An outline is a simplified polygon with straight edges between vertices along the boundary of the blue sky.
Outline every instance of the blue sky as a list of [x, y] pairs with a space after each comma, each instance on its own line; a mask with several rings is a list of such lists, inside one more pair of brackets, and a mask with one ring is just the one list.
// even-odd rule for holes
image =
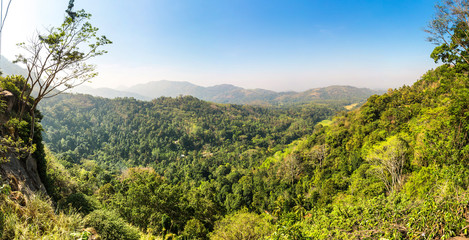
[[[76, 9], [84, 9], [93, 14], [92, 23], [115, 43], [108, 48], [109, 53], [95, 60], [100, 74], [91, 85], [95, 87], [109, 87], [126, 86], [158, 80], [186, 81], [205, 86], [227, 83], [247, 88], [263, 88], [279, 91], [294, 90], [298, 91], [331, 85], [347, 85], [376, 88], [396, 88], [405, 84], [410, 85], [428, 70], [436, 66], [429, 57], [434, 46], [426, 41], [426, 34], [422, 31], [433, 15], [435, 1], [431, 0], [326, 0], [137, 0], [127, 1], [105, 0], [75, 0]], [[12, 5], [5, 26], [2, 41], [2, 53], [11, 59], [17, 52], [15, 43], [27, 40], [35, 29], [59, 25], [69, 0], [12, 0]]]

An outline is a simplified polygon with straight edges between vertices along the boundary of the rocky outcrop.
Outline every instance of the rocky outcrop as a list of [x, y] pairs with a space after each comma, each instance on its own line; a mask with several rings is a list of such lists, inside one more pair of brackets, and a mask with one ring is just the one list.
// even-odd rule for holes
[[6, 110], [7, 112], [11, 112], [16, 101], [16, 97], [10, 92], [9, 91], [0, 89], [0, 99], [4, 100], [6, 102], [7, 106]]
[[0, 164], [0, 173], [4, 181], [8, 182], [14, 191], [20, 191], [24, 194], [29, 195], [36, 192], [42, 192], [46, 193], [46, 190], [39, 176], [37, 169], [37, 160], [30, 156], [25, 159], [20, 159], [12, 154], [10, 154], [8, 162]]
[[[23, 158], [19, 158], [16, 154], [12, 153], [7, 155], [8, 162], [0, 164], [0, 175], [3, 179], [2, 180], [10, 183], [10, 185], [14, 191], [20, 191], [24, 194], [29, 195], [32, 193], [40, 191], [46, 192], [45, 188], [40, 179], [37, 169], [37, 160], [30, 156]], [[0, 100], [4, 101], [6, 107], [0, 113], [0, 139], [10, 133], [4, 128], [4, 124], [8, 121], [17, 107], [17, 97], [12, 93], [6, 90], [0, 89]]]

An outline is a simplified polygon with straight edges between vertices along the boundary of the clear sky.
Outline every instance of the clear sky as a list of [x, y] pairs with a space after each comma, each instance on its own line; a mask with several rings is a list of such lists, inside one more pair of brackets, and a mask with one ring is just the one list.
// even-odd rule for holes
[[[293, 90], [298, 91], [331, 85], [346, 85], [375, 88], [394, 88], [413, 83], [428, 70], [436, 66], [429, 57], [434, 46], [426, 41], [426, 35], [423, 30], [433, 15], [435, 0], [126, 0], [75, 0], [75, 9], [84, 9], [93, 15], [91, 23], [115, 43], [106, 49], [110, 52], [94, 61], [98, 66], [99, 76], [93, 80], [92, 87], [110, 87], [125, 86], [159, 80], [187, 81], [204, 86], [228, 83], [247, 88], [264, 88], [278, 91]], [[18, 52], [15, 43], [26, 41], [36, 29], [42, 31], [45, 27], [58, 26], [63, 19], [69, 0], [12, 0], [2, 37], [2, 54], [11, 60]]]

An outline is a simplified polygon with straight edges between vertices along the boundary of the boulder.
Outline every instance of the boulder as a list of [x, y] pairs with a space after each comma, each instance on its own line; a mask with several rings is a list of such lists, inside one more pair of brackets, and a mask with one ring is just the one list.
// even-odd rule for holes
[[0, 100], [1, 100], [5, 101], [7, 106], [6, 111], [7, 112], [11, 112], [16, 102], [16, 98], [13, 93], [9, 92], [11, 91], [3, 90], [2, 92], [0, 88]]

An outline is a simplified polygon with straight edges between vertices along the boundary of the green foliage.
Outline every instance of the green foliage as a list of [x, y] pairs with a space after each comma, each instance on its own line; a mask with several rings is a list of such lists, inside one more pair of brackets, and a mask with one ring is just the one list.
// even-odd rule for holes
[[[131, 168], [124, 173], [123, 178], [114, 188], [116, 192], [111, 201], [112, 206], [119, 211], [122, 216], [128, 221], [142, 229], [152, 229], [156, 233], [163, 233], [167, 231], [171, 231], [172, 223], [182, 212], [177, 203], [181, 193], [179, 189], [169, 184], [152, 169], [145, 169]], [[134, 206], [140, 206], [137, 208]]]
[[8, 136], [0, 136], [0, 163], [8, 162], [9, 158], [9, 154], [17, 154], [15, 155], [21, 158], [22, 158], [26, 157], [37, 149], [35, 145], [31, 146], [26, 145], [23, 141], [22, 139], [16, 140], [10, 136], [6, 135]]
[[95, 210], [99, 208], [99, 202], [95, 199], [82, 193], [74, 193], [62, 200], [64, 201], [59, 202], [59, 208], [63, 209], [72, 208], [76, 211], [82, 213], [86, 215]]
[[140, 239], [140, 234], [137, 228], [134, 227], [125, 222], [118, 214], [112, 211], [104, 210], [97, 210], [90, 213], [85, 219], [86, 225], [95, 228], [98, 233], [103, 240], [112, 240], [116, 239], [129, 240], [133, 240]]
[[366, 198], [364, 197], [374, 197], [379, 196], [385, 193], [386, 189], [383, 181], [378, 178], [375, 171], [371, 168], [369, 164], [362, 164], [357, 170], [353, 172], [352, 176], [350, 178], [351, 184], [350, 182], [349, 193], [355, 196]]
[[440, 61], [447, 63], [456, 64], [460, 66], [469, 64], [469, 56], [468, 51], [469, 41], [468, 36], [469, 28], [468, 24], [464, 19], [469, 13], [467, 8], [468, 4], [466, 1], [456, 0], [448, 0], [436, 4], [436, 12], [435, 16], [430, 23], [426, 31], [430, 36], [428, 40], [438, 45], [434, 50], [431, 55], [435, 62]]
[[7, 107], [6, 103], [7, 102], [1, 99], [0, 100], [0, 114], [4, 114], [5, 112]]
[[462, 192], [469, 186], [469, 180], [466, 175], [469, 174], [469, 170], [466, 166], [458, 165], [444, 166], [440, 167], [436, 165], [432, 165], [427, 167], [422, 167], [419, 171], [415, 171], [408, 179], [403, 190], [409, 198], [417, 200], [424, 200], [432, 196], [438, 196], [445, 198], [460, 194]]
[[24, 77], [20, 75], [16, 75], [18, 76], [12, 76], [0, 77], [0, 89], [6, 90], [10, 92], [15, 96], [18, 98], [21, 96], [21, 91], [26, 81]]
[[[304, 121], [306, 114], [292, 115], [295, 108], [285, 109], [210, 104], [190, 97], [157, 99], [150, 103], [140, 102], [130, 99], [107, 100], [78, 95], [47, 106], [49, 114], [68, 121], [50, 120], [57, 129], [50, 128], [49, 140], [67, 167], [61, 170], [69, 173], [76, 182], [78, 191], [91, 195], [96, 193], [96, 198], [109, 208], [114, 210], [126, 221], [153, 235], [193, 239], [247, 237], [278, 239], [365, 239], [446, 238], [466, 234], [467, 219], [468, 157], [467, 152], [469, 123], [467, 102], [469, 83], [467, 76], [460, 69], [443, 66], [425, 74], [416, 84], [389, 91], [381, 96], [373, 96], [358, 110], [341, 113], [328, 123], [305, 129], [300, 126], [310, 126], [316, 117]], [[115, 166], [137, 166], [118, 172]], [[83, 155], [93, 160], [75, 159]], [[108, 108], [100, 109], [99, 104], [104, 104]], [[67, 199], [68, 195], [61, 193], [62, 198]], [[81, 101], [79, 106], [72, 101]]]
[[[320, 124], [306, 131], [299, 128], [305, 115], [282, 116], [292, 110], [208, 104], [192, 98], [160, 99], [150, 103], [140, 102], [129, 99], [105, 100], [77, 95], [83, 105], [78, 107], [65, 100], [50, 107], [50, 114], [71, 121], [57, 126], [48, 137], [57, 151], [68, 161], [63, 161], [67, 168], [52, 168], [59, 172], [67, 172], [77, 185], [75, 190], [90, 195], [96, 193], [96, 198], [123, 217], [118, 221], [131, 223], [145, 232], [170, 238], [178, 236], [188, 239], [215, 239], [235, 237], [247, 238], [294, 239], [316, 238], [323, 239], [374, 239], [435, 238], [446, 239], [452, 236], [465, 235], [468, 179], [467, 130], [469, 126], [467, 96], [468, 81], [466, 76], [455, 69], [443, 66], [428, 73], [413, 86], [389, 91], [381, 96], [373, 96], [360, 109], [340, 114], [325, 125]], [[304, 138], [279, 136], [293, 130]], [[120, 173], [112, 169], [118, 166], [144, 166], [128, 168]], [[99, 103], [105, 103], [111, 111], [98, 110]], [[61, 198], [66, 199], [75, 195], [62, 191]], [[70, 129], [75, 129], [78, 139], [70, 138]], [[95, 160], [73, 159], [81, 154]], [[73, 108], [78, 119], [65, 113]], [[286, 126], [277, 121], [290, 121]], [[70, 142], [81, 143], [75, 148]], [[126, 149], [113, 148], [114, 144]]]
[[195, 219], [192, 219], [187, 222], [183, 232], [182, 235], [184, 237], [187, 239], [206, 239], [206, 234], [207, 236], [208, 232], [204, 225], [199, 220]]
[[6, 195], [8, 196], [10, 194], [11, 190], [11, 188], [9, 184], [5, 184], [3, 183], [0, 188], [0, 194], [2, 195]]
[[463, 197], [451, 197], [442, 201], [429, 198], [425, 201], [420, 203], [413, 200], [408, 200], [399, 193], [391, 198], [379, 197], [364, 199], [350, 198], [339, 203], [334, 204], [331, 209], [316, 209], [308, 213], [304, 221], [295, 222], [294, 225], [287, 225], [281, 228], [273, 235], [274, 239], [294, 239], [292, 238], [281, 238], [281, 232], [288, 230], [287, 234], [294, 230], [293, 234], [299, 235], [305, 238], [326, 239], [377, 239], [381, 238], [394, 239], [430, 239], [441, 238], [446, 239], [463, 233], [468, 220], [463, 219], [467, 211], [464, 207], [468, 200]]
[[[82, 192], [88, 195], [98, 192], [97, 198], [118, 211], [124, 219], [142, 229], [155, 234], [182, 233], [191, 219], [198, 220], [208, 232], [212, 230], [215, 222], [221, 215], [247, 207], [253, 209], [262, 209], [270, 204], [268, 192], [260, 175], [249, 174], [263, 159], [292, 141], [311, 132], [314, 123], [327, 117], [333, 112], [333, 108], [313, 105], [298, 106], [290, 108], [274, 108], [207, 103], [191, 97], [157, 99], [152, 102], [142, 102], [131, 99], [121, 99], [109, 100], [80, 95], [53, 98], [43, 106], [47, 142], [52, 150], [58, 152]], [[155, 170], [128, 169], [117, 182], [111, 174], [119, 167], [140, 165], [150, 166]], [[81, 158], [94, 159], [99, 172], [88, 167], [90, 161]], [[299, 176], [285, 175], [286, 182], [297, 181]], [[104, 181], [102, 176], [110, 176]], [[162, 219], [168, 220], [163, 224]]]
[[47, 170], [46, 179], [43, 183], [47, 188], [48, 195], [56, 202], [62, 199], [64, 199], [71, 194], [79, 191], [77, 181], [73, 178], [71, 174], [51, 152], [47, 149], [45, 149], [46, 168]]
[[[215, 104], [201, 101], [192, 97], [170, 98], [160, 98], [150, 102], [143, 102], [130, 99], [117, 99], [111, 100], [82, 95], [64, 95], [49, 100], [42, 106], [45, 116], [43, 123], [46, 129], [45, 139], [52, 151], [62, 153], [75, 162], [83, 158], [93, 158], [100, 162], [110, 165], [124, 165], [128, 167], [140, 165], [158, 165], [157, 169], [169, 164], [174, 166], [177, 160], [185, 157], [184, 162], [198, 162], [210, 158], [220, 163], [237, 161], [236, 164], [249, 164], [244, 167], [251, 167], [265, 155], [264, 151], [275, 151], [285, 145], [311, 132], [315, 123], [331, 115], [334, 111], [327, 107], [308, 105], [291, 109]], [[241, 160], [237, 156], [250, 149], [258, 149], [255, 154], [244, 154]], [[199, 172], [200, 177], [207, 178], [206, 170]], [[169, 178], [181, 177], [181, 172], [174, 176], [165, 176]]]
[[210, 235], [210, 239], [216, 240], [221, 239], [225, 240], [248, 239], [261, 239], [268, 236], [272, 233], [273, 229], [272, 225], [266, 219], [259, 215], [252, 213], [242, 211], [237, 213], [226, 216], [225, 218], [216, 223], [215, 229]]
[[[82, 10], [76, 12], [73, 18], [69, 16], [65, 18], [61, 26], [48, 29], [47, 33], [43, 35], [38, 32], [27, 44], [23, 43], [16, 44], [21, 48], [25, 50], [23, 54], [18, 55], [14, 62], [25, 64], [28, 72], [26, 81], [20, 89], [21, 95], [27, 98], [34, 96], [33, 103], [29, 106], [23, 102], [20, 102], [21, 107], [20, 120], [24, 111], [27, 106], [34, 113], [39, 102], [46, 97], [50, 97], [58, 94], [66, 89], [70, 89], [83, 83], [97, 75], [94, 71], [94, 66], [86, 63], [89, 59], [106, 53], [106, 51], [101, 49], [104, 46], [113, 43], [104, 36], [97, 36], [98, 28], [92, 26], [88, 21], [91, 15]], [[26, 89], [28, 85], [35, 90], [33, 92]]]

